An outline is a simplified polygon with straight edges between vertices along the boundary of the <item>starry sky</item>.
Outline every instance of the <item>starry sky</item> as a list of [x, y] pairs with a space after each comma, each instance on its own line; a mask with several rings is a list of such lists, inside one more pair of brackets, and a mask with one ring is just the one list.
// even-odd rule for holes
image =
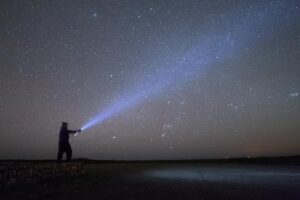
[[55, 159], [58, 147], [58, 135], [62, 121], [68, 121], [70, 129], [87, 128], [75, 137], [71, 137], [70, 142], [73, 149], [73, 157], [80, 157], [96, 159], [184, 159], [295, 155], [300, 153], [300, 1], [254, 1], [216, 0], [198, 1], [192, 0], [90, 1], [67, 0], [47, 1], [29, 1], [5, 0], [0, 3], [0, 159]]

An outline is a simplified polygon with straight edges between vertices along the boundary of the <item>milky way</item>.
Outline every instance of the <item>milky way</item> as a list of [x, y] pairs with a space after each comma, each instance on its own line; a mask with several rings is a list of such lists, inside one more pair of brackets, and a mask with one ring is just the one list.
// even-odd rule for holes
[[300, 69], [300, 3], [296, 1], [143, 1], [136, 2], [126, 1], [75, 1], [50, 1], [34, 2], [2, 1], [1, 5], [0, 58], [0, 124], [2, 128], [0, 146], [0, 158], [55, 158], [57, 149], [58, 133], [61, 121], [68, 121], [71, 128], [77, 129], [83, 125], [84, 131], [71, 139], [74, 156], [102, 159], [179, 159], [248, 156], [270, 156], [299, 154]]

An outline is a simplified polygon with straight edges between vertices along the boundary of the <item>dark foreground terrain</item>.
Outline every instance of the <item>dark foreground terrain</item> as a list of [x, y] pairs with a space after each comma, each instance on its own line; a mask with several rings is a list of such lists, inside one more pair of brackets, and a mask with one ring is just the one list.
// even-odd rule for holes
[[169, 199], [173, 200], [178, 199], [241, 199], [245, 200], [250, 199], [281, 199], [300, 199], [300, 169], [299, 165], [287, 165], [240, 163], [199, 163], [195, 162], [187, 163], [174, 162], [170, 163], [152, 163], [117, 163], [85, 164], [85, 173], [76, 177], [61, 177], [49, 180], [43, 181], [37, 184], [18, 184], [7, 186], [1, 189], [0, 199], [73, 199], [108, 199], [112, 200], [117, 199]]

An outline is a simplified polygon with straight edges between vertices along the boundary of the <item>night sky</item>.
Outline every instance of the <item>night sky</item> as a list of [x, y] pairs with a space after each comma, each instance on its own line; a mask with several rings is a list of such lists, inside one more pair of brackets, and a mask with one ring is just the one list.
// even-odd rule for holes
[[104, 1], [23, 1], [1, 0], [0, 8], [0, 159], [56, 159], [59, 129], [62, 121], [68, 121], [70, 129], [89, 127], [70, 140], [73, 150], [73, 157], [80, 157], [98, 159], [178, 159], [221, 158], [243, 156], [272, 156], [300, 154], [300, 1], [211, 1], [178, 0]]

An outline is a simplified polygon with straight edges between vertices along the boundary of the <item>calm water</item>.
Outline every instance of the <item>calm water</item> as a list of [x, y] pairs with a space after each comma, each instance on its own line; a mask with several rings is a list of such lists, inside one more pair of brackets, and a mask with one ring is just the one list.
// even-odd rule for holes
[[165, 167], [158, 169], [148, 170], [144, 172], [144, 177], [152, 179], [169, 180], [181, 182], [205, 182], [203, 181], [212, 182], [242, 184], [249, 184], [266, 185], [274, 186], [274, 185], [290, 187], [300, 187], [300, 167], [294, 166], [277, 166], [255, 165], [242, 165], [244, 164], [234, 165], [229, 164], [227, 165], [202, 165], [198, 164], [194, 165], [190, 164], [190, 165], [176, 165], [169, 167]]

